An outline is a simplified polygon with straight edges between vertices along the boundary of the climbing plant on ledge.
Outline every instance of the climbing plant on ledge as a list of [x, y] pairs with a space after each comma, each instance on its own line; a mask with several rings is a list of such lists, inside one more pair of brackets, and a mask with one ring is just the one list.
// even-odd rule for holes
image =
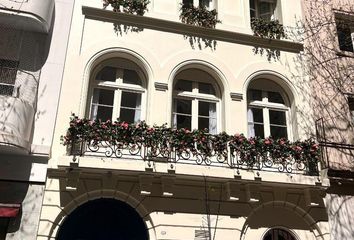
[[[147, 5], [151, 2], [148, 0], [103, 0], [103, 8], [105, 9], [109, 6], [111, 6], [114, 12], [119, 12], [143, 16], [148, 10], [147, 9]], [[141, 32], [143, 29], [139, 27], [126, 25], [122, 24], [114, 23], [114, 29], [117, 34], [122, 35], [123, 31], [124, 33], [133, 32]]]
[[194, 5], [186, 4], [182, 4], [180, 11], [181, 11], [180, 16], [181, 21], [184, 23], [197, 26], [209, 28], [215, 28], [215, 27], [217, 23], [221, 23], [221, 21], [217, 19], [217, 12], [214, 8], [214, 10], [208, 10], [205, 6], [197, 7], [192, 6]]
[[[201, 27], [211, 28], [215, 28], [216, 24], [222, 22], [217, 19], [217, 10], [208, 10], [205, 6], [195, 7], [190, 4], [182, 4], [180, 10], [180, 19], [182, 23], [188, 24]], [[202, 48], [201, 41], [204, 42], [204, 48], [208, 47], [215, 50], [216, 46], [216, 41], [212, 39], [209, 39], [192, 36], [185, 36], [186, 40], [188, 38], [190, 43], [193, 48], [196, 44], [201, 50]]]
[[107, 6], [111, 6], [115, 12], [121, 12], [130, 14], [134, 14], [143, 16], [147, 10], [147, 5], [151, 2], [148, 0], [103, 0], [103, 7], [106, 8]]
[[[282, 24], [280, 24], [278, 20], [270, 20], [270, 21], [260, 18], [252, 18], [251, 21], [251, 27], [255, 37], [256, 36], [263, 38], [274, 39], [279, 39], [286, 38], [286, 36], [284, 28]], [[265, 50], [268, 61], [272, 59], [276, 60], [279, 59], [280, 54], [279, 50], [260, 48], [261, 47], [256, 47], [252, 50], [257, 54], [263, 55]]]
[[[306, 168], [310, 171], [316, 172], [320, 154], [318, 143], [310, 139], [303, 141], [299, 141], [291, 142], [286, 139], [274, 139], [270, 137], [264, 139], [257, 137], [246, 138], [243, 134], [230, 135], [224, 132], [217, 134], [210, 134], [207, 129], [201, 130], [178, 129], [170, 128], [165, 125], [159, 126], [149, 126], [144, 121], [134, 124], [118, 121], [106, 121], [83, 119], [73, 115], [70, 121], [70, 125], [65, 136], [61, 137], [63, 145], [67, 145], [73, 148], [78, 145], [84, 146], [85, 145], [93, 152], [97, 152], [100, 146], [108, 146], [109, 158], [113, 153], [118, 157], [122, 156], [122, 149], [128, 149], [132, 154], [136, 154], [142, 148], [148, 148], [150, 156], [160, 156], [168, 159], [174, 151], [181, 158], [188, 159], [195, 155], [199, 160], [198, 164], [204, 162], [210, 166], [212, 157], [216, 158], [219, 163], [227, 161], [230, 157], [234, 159], [239, 159], [233, 164], [245, 164], [249, 167], [255, 166], [261, 162], [266, 166], [271, 166], [274, 164], [281, 166], [290, 166], [289, 164], [296, 164], [299, 170], [303, 170]], [[82, 148], [79, 154], [83, 154]]]

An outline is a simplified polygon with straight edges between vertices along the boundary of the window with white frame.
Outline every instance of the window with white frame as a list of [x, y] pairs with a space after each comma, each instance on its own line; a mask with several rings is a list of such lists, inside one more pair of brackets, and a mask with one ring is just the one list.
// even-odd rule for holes
[[339, 48], [341, 51], [354, 52], [353, 42], [354, 40], [354, 16], [349, 17], [349, 16], [343, 17], [345, 16], [341, 17], [336, 17], [336, 25], [337, 33]]
[[264, 235], [263, 240], [296, 240], [296, 238], [288, 231], [284, 229], [280, 228], [275, 228], [268, 230], [268, 232]]
[[[251, 137], [258, 136], [262, 138], [266, 137], [271, 136], [276, 139], [281, 138], [290, 138], [290, 133], [289, 120], [290, 110], [288, 101], [283, 91], [281, 91], [279, 87], [264, 89], [258, 87], [257, 84], [254, 84], [249, 87], [247, 94], [248, 104], [247, 116], [248, 120], [248, 136]], [[268, 80], [265, 80], [265, 83], [269, 82], [271, 85], [278, 86]]]
[[0, 95], [13, 96], [15, 91], [15, 84], [17, 73], [19, 62], [17, 61], [2, 59], [0, 59]]
[[251, 19], [254, 18], [261, 18], [267, 20], [271, 20], [275, 19], [275, 14], [276, 10], [277, 0], [251, 0], [249, 1], [250, 9], [250, 15]]
[[216, 0], [183, 0], [183, 5], [199, 7], [204, 7], [210, 10], [216, 8]]
[[196, 129], [208, 129], [209, 133], [218, 133], [218, 110], [220, 107], [220, 98], [218, 97], [216, 84], [197, 80], [190, 80], [180, 79], [175, 82], [173, 94], [172, 119], [173, 126], [177, 128]]
[[132, 123], [140, 121], [143, 117], [142, 107], [144, 104], [144, 96], [146, 91], [144, 87], [144, 76], [141, 70], [133, 63], [123, 59], [115, 59], [105, 63], [94, 74], [94, 78], [91, 82], [91, 87], [90, 110], [89, 114], [91, 119], [101, 119], [102, 121], [118, 119], [125, 122]]

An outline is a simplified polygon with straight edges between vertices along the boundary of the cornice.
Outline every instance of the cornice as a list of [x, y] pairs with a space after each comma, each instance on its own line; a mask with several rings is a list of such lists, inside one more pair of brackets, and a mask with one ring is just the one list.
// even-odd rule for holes
[[301, 43], [287, 41], [274, 39], [272, 40], [247, 34], [217, 29], [213, 29], [195, 26], [177, 22], [143, 16], [115, 12], [107, 10], [83, 6], [82, 11], [86, 18], [91, 19], [115, 23], [125, 24], [155, 30], [179, 34], [188, 35], [214, 40], [251, 46], [256, 46], [266, 48], [275, 49], [288, 52], [297, 53], [303, 50], [303, 44]]

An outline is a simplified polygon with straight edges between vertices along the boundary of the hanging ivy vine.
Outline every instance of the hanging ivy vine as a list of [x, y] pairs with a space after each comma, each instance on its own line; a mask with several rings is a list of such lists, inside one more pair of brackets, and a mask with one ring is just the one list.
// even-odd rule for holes
[[[288, 37], [286, 36], [284, 28], [282, 24], [280, 24], [278, 20], [270, 20], [270, 21], [260, 18], [252, 18], [251, 21], [251, 27], [255, 37], [256, 36], [263, 38], [274, 39], [280, 39]], [[268, 61], [274, 60], [278, 60], [280, 56], [280, 51], [278, 50], [266, 48], [256, 47], [253, 50], [255, 54], [260, 54], [261, 56], [265, 53], [267, 57]]]
[[[115, 12], [119, 12], [143, 16], [147, 11], [147, 7], [150, 2], [149, 0], [103, 0], [103, 7], [105, 10], [108, 6], [112, 7], [113, 11]], [[140, 27], [126, 25], [122, 24], [114, 23], [114, 29], [117, 34], [122, 35], [123, 31], [124, 33], [133, 32], [140, 32], [144, 29]]]
[[[191, 4], [182, 4], [180, 10], [180, 19], [182, 23], [188, 24], [201, 27], [210, 28], [215, 28], [216, 24], [221, 22], [217, 17], [217, 12], [215, 9], [209, 10], [204, 6], [196, 7]], [[189, 39], [190, 44], [194, 49], [196, 45], [202, 50], [202, 41], [204, 44], [204, 48], [210, 48], [215, 50], [216, 46], [216, 40], [192, 36], [183, 36], [187, 39]]]

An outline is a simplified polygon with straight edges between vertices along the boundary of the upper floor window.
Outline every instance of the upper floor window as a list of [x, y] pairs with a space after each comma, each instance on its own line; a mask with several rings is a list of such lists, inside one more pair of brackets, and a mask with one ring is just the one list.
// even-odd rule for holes
[[207, 79], [197, 78], [202, 75], [207, 74], [195, 69], [195, 74], [190, 75], [196, 77], [195, 80], [185, 79], [178, 79], [175, 83], [173, 93], [172, 121], [174, 127], [178, 128], [195, 129], [208, 129], [209, 133], [217, 133], [218, 129], [218, 114], [220, 106], [220, 99], [217, 92], [217, 85], [213, 82], [207, 81]]
[[183, 0], [183, 5], [186, 5], [198, 7], [204, 7], [209, 10], [217, 8], [216, 7], [216, 0]]
[[[257, 79], [255, 84], [251, 84], [249, 89], [247, 93], [248, 105], [248, 109], [247, 113], [248, 117], [248, 136], [251, 137], [258, 136], [262, 138], [266, 137], [271, 136], [276, 139], [281, 138], [289, 138], [289, 105], [286, 96], [283, 91], [280, 90], [280, 87], [268, 80], [263, 80], [265, 82], [263, 84], [270, 86], [270, 88], [266, 89], [262, 88], [262, 84], [257, 84], [263, 81]], [[270, 82], [270, 85], [266, 84]], [[272, 86], [273, 84], [274, 88], [271, 87]]]
[[341, 18], [337, 18], [336, 20], [336, 24], [338, 39], [339, 49], [342, 51], [354, 52], [353, 44], [354, 36], [354, 18], [353, 20]]
[[4, 59], [0, 59], [0, 95], [2, 95], [13, 96], [15, 91], [15, 84], [17, 73], [19, 62], [17, 61], [8, 60]]
[[142, 107], [146, 90], [144, 87], [144, 76], [141, 70], [132, 62], [122, 59], [114, 59], [105, 64], [95, 73], [91, 83], [90, 113], [89, 114], [91, 119], [101, 119], [103, 122], [110, 119], [114, 120], [118, 118], [129, 123], [139, 122], [142, 118]]
[[276, 0], [251, 0], [249, 1], [250, 7], [250, 17], [253, 18], [261, 18], [267, 20], [272, 20], [275, 18], [276, 2], [277, 4]]
[[354, 124], [354, 95], [351, 95], [347, 97], [348, 101], [349, 110], [351, 115], [352, 121]]
[[268, 231], [263, 238], [263, 240], [296, 240], [294, 236], [289, 232], [283, 229], [279, 228], [273, 228]]

